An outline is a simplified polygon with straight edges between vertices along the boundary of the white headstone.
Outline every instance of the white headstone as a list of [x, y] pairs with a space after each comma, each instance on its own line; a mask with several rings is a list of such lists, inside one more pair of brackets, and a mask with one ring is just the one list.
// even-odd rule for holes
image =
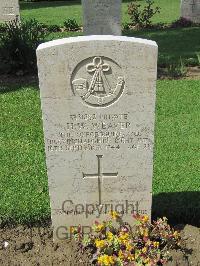
[[152, 41], [126, 37], [114, 36], [87, 36], [57, 40], [40, 45], [37, 52], [44, 130], [46, 157], [51, 205], [52, 220], [54, 228], [54, 239], [60, 239], [66, 236], [66, 231], [72, 226], [90, 226], [98, 218], [103, 221], [111, 209], [124, 213], [124, 220], [132, 223], [131, 211], [151, 216], [153, 157], [154, 129], [157, 65], [157, 44]]
[[19, 8], [19, 4], [18, 0], [0, 0], [0, 22], [5, 22], [16, 19], [16, 18], [20, 18]]
[[84, 35], [121, 35], [121, 0], [82, 0], [83, 12], [83, 27]]
[[181, 0], [181, 17], [185, 18], [195, 23], [200, 23], [200, 0]]

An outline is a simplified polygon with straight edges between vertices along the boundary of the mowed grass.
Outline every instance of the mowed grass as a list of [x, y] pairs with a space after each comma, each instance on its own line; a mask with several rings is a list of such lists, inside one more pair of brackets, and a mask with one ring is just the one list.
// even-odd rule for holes
[[126, 35], [142, 38], [153, 40], [157, 42], [158, 46], [158, 65], [166, 64], [170, 62], [180, 62], [180, 57], [187, 66], [190, 62], [195, 62], [195, 64], [200, 64], [197, 59], [197, 55], [200, 51], [200, 27], [193, 27], [191, 28], [179, 28], [175, 29], [155, 30], [146, 30], [134, 32], [134, 31], [127, 33]]
[[[158, 65], [165, 65], [170, 63], [168, 62], [180, 62], [180, 57], [186, 65], [194, 64], [198, 65], [199, 63], [197, 57], [197, 53], [200, 53], [200, 27], [193, 27], [189, 28], [179, 28], [175, 29], [155, 30], [127, 31], [123, 35], [139, 38], [147, 39], [156, 41], [158, 45], [159, 50], [158, 57]], [[59, 33], [53, 33], [48, 36], [46, 41], [60, 38], [75, 37], [83, 34], [79, 32], [61, 32]]]
[[188, 80], [158, 81], [156, 113], [156, 131], [155, 152], [154, 183], [154, 193], [169, 192], [192, 191], [200, 191], [200, 173], [199, 169], [200, 165], [200, 143], [199, 139], [200, 127], [200, 88], [200, 80], [196, 81]]
[[[192, 64], [198, 64], [197, 56], [196, 53], [200, 52], [200, 27], [192, 27], [190, 28], [182, 28], [172, 29], [154, 30], [156, 29], [137, 31], [124, 31], [122, 35], [125, 35], [143, 38], [155, 40], [158, 44], [159, 48], [159, 65], [167, 64], [173, 61], [180, 62], [180, 56], [187, 65]], [[56, 2], [25, 3], [20, 3], [21, 14], [22, 18], [27, 19], [34, 18], [43, 23], [48, 24], [56, 24], [62, 26], [64, 21], [69, 18], [75, 18], [79, 24], [82, 24], [82, 9], [80, 1], [60, 1]], [[170, 23], [176, 20], [180, 17], [180, 0], [155, 0], [155, 6], [159, 6], [161, 8], [161, 12], [153, 17], [153, 23]], [[65, 37], [82, 35], [82, 32], [65, 32], [61, 33], [54, 33], [49, 35], [46, 40], [56, 39]], [[122, 22], [130, 22], [127, 12], [127, 6], [131, 1], [127, 0], [123, 1], [122, 10]], [[146, 1], [142, 0], [137, 2], [143, 7]]]
[[[20, 3], [21, 17], [27, 19], [34, 18], [43, 23], [48, 24], [53, 24], [62, 25], [65, 20], [69, 18], [75, 18], [78, 23], [82, 24], [82, 12], [81, 1], [60, 1], [56, 2], [51, 2], [29, 3]], [[180, 16], [180, 0], [155, 0], [155, 6], [159, 6], [161, 8], [161, 12], [154, 17], [153, 22], [156, 23], [161, 22], [165, 23], [169, 23], [179, 18]], [[127, 5], [132, 1], [124, 0], [122, 6], [122, 22], [130, 22], [129, 17], [127, 13]], [[137, 2], [143, 7], [146, 1], [142, 0]]]
[[[34, 87], [20, 87], [10, 88], [7, 90], [16, 89], [16, 91], [9, 92], [1, 94], [1, 152], [0, 150], [2, 160], [1, 165], [0, 184], [0, 217], [4, 220], [11, 222], [31, 221], [46, 218], [49, 214], [49, 208], [48, 187], [44, 156], [44, 149], [42, 125], [41, 118], [40, 103], [38, 90]], [[7, 89], [6, 87], [2, 89]]]
[[[25, 87], [21, 86], [11, 88], [1, 87], [5, 92], [1, 94], [1, 145], [0, 154], [2, 161], [0, 180], [0, 216], [2, 221], [17, 222], [33, 222], [50, 216], [47, 175], [46, 173], [42, 125], [39, 94], [37, 87], [33, 86]], [[183, 192], [182, 198], [186, 192], [200, 192], [200, 176], [199, 172], [200, 160], [200, 144], [199, 140], [200, 124], [200, 116], [199, 112], [200, 108], [200, 81], [186, 80], [178, 81], [158, 81], [157, 92], [156, 118], [154, 167], [153, 190], [154, 196], [164, 192], [168, 193]], [[187, 204], [191, 206], [192, 198], [184, 203], [184, 208], [187, 209]]]

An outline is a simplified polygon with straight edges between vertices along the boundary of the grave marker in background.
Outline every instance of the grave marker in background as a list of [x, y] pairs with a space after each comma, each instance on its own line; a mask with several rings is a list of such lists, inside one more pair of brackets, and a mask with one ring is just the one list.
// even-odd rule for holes
[[121, 212], [125, 221], [133, 223], [131, 212], [151, 215], [154, 129], [156, 86], [157, 46], [155, 42], [140, 39], [116, 36], [87, 36], [57, 40], [40, 45], [37, 52], [41, 98], [44, 129], [46, 157], [51, 205], [52, 220], [54, 228], [54, 239], [61, 239], [66, 237], [66, 225], [69, 234], [70, 226], [91, 226], [96, 219], [104, 220], [112, 209]]
[[19, 8], [19, 4], [18, 0], [0, 0], [0, 22], [5, 22], [16, 19], [17, 17], [20, 18]]
[[181, 17], [185, 18], [195, 23], [200, 23], [200, 0], [182, 0], [181, 3]]
[[83, 27], [84, 35], [121, 35], [121, 0], [82, 0], [83, 12]]

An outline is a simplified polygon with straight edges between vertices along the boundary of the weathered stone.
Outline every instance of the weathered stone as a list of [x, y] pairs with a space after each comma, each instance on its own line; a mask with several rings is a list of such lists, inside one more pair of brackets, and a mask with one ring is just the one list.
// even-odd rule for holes
[[5, 22], [16, 19], [17, 17], [19, 20], [20, 16], [19, 9], [19, 4], [18, 0], [1, 0], [0, 3], [0, 21], [3, 22], [1, 21]]
[[84, 35], [121, 35], [121, 0], [82, 0], [83, 12], [83, 25]]
[[181, 17], [185, 18], [195, 23], [200, 23], [200, 0], [182, 0], [181, 3]]
[[[44, 130], [46, 157], [51, 202], [52, 220], [54, 228], [54, 239], [61, 239], [66, 237], [66, 225], [68, 235], [71, 226], [90, 226], [97, 219], [103, 220], [111, 209], [121, 212], [125, 221], [132, 223], [131, 211], [151, 216], [154, 128], [156, 85], [157, 48], [156, 42], [140, 39], [116, 36], [87, 36], [58, 40], [40, 45], [37, 52]], [[90, 228], [84, 227], [84, 231]]]

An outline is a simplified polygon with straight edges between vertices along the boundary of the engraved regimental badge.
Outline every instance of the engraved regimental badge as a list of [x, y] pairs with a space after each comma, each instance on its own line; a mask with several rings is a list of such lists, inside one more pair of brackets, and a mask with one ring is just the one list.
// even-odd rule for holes
[[95, 107], [104, 107], [108, 106], [116, 101], [122, 94], [124, 87], [125, 81], [124, 83], [124, 78], [121, 73], [122, 72], [120, 66], [115, 62], [109, 58], [105, 57], [96, 56], [96, 57], [86, 59], [78, 64], [73, 72], [72, 77], [72, 88], [74, 95], [79, 96], [87, 105]]

